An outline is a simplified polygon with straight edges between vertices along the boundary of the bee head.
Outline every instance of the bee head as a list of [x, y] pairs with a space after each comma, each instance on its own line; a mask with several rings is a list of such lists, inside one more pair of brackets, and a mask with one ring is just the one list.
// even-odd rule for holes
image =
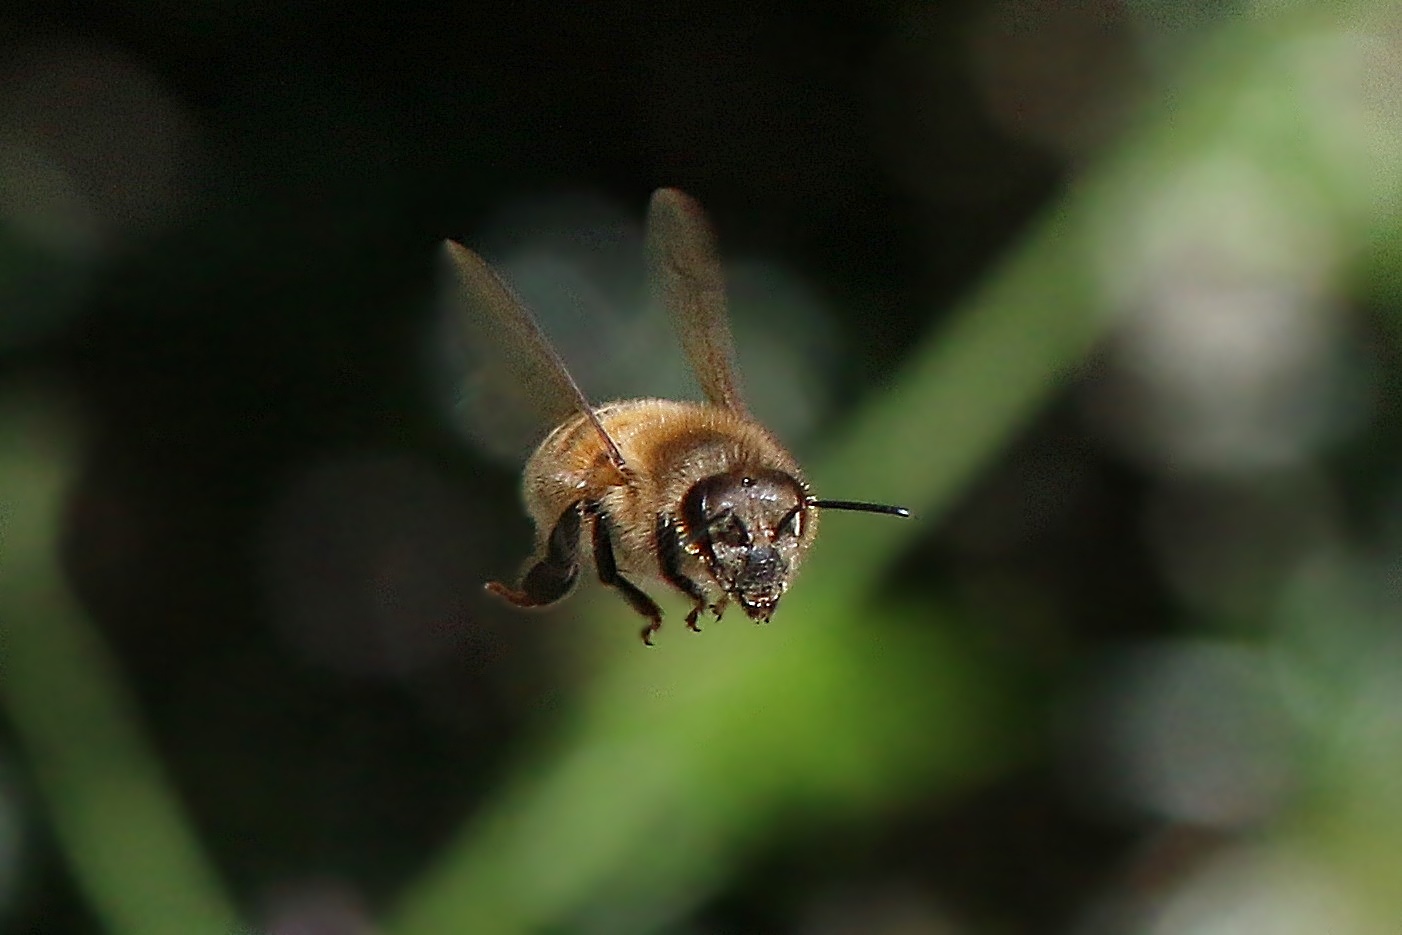
[[687, 548], [700, 557], [719, 586], [755, 621], [768, 621], [783, 594], [812, 534], [807, 492], [799, 480], [784, 472], [771, 469], [750, 469], [709, 476], [694, 484], [683, 498], [682, 508]]

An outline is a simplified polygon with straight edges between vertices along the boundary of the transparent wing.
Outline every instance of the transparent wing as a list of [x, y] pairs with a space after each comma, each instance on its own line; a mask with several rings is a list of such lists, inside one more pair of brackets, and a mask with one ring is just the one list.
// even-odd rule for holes
[[533, 441], [578, 412], [588, 415], [616, 464], [623, 467], [621, 454], [596, 417], [593, 408], [524, 304], [478, 254], [448, 239], [443, 248], [453, 270], [456, 289], [450, 309], [450, 332], [470, 361], [462, 397], [473, 409], [473, 420], [491, 430], [518, 437], [524, 431], [531, 433]]
[[703, 210], [695, 200], [675, 189], [658, 189], [651, 198], [647, 221], [646, 246], [652, 287], [677, 329], [686, 355], [707, 399], [717, 405], [748, 415], [735, 370], [733, 344], [729, 326], [723, 272], [713, 233]]

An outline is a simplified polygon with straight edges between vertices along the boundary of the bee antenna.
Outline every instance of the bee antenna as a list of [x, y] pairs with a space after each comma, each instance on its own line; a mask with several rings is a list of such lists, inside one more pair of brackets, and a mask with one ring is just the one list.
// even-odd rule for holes
[[825, 509], [875, 513], [904, 517], [910, 516], [909, 510], [899, 506], [858, 501], [810, 499], [808, 502], [810, 506]]

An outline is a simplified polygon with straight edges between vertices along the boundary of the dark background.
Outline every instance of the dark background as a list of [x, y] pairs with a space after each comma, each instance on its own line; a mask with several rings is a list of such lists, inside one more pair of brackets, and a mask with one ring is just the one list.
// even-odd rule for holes
[[[62, 562], [74, 594], [114, 654], [201, 840], [249, 919], [273, 932], [349, 932], [387, 910], [501, 779], [524, 740], [571, 703], [569, 615], [521, 619], [486, 601], [477, 583], [512, 568], [528, 544], [512, 471], [455, 433], [425, 363], [441, 238], [471, 242], [518, 206], [588, 196], [638, 220], [654, 187], [675, 184], [708, 207], [728, 256], [759, 256], [790, 271], [823, 306], [834, 350], [819, 377], [830, 400], [798, 449], [853, 413], [1002, 259], [1159, 94], [1164, 55], [1214, 27], [1206, 18], [1157, 18], [1112, 2], [942, 4], [280, 4], [52, 3], [11, 8], [5, 16], [8, 125], [43, 141], [83, 201], [82, 211], [19, 182], [57, 221], [45, 240], [11, 224], [11, 305], [34, 310], [0, 345], [3, 372], [64, 380], [82, 408], [88, 444], [63, 517]], [[1387, 420], [1337, 432], [1294, 465], [1199, 472], [1180, 484], [1097, 419], [1127, 397], [1110, 344], [1052, 392], [1040, 415], [891, 571], [892, 592], [946, 603], [1030, 702], [1009, 764], [957, 795], [905, 800], [861, 825], [771, 833], [676, 932], [1119, 932], [1094, 926], [1106, 904], [1165, 891], [1243, 826], [1160, 815], [1153, 807], [1105, 808], [1080, 780], [1104, 769], [1081, 704], [1099, 660], [1127, 645], [1165, 645], [1208, 618], [1249, 639], [1316, 528], [1298, 490], [1328, 487], [1343, 541], [1368, 544], [1392, 487]], [[7, 932], [78, 933], [100, 928], [43, 819], [22, 749], [8, 750], [27, 834], [15, 890], [0, 909]], [[356, 606], [383, 544], [410, 531], [408, 580], [455, 623], [413, 632], [392, 647]], [[1360, 312], [1346, 343], [1389, 374], [1391, 339]], [[1189, 572], [1165, 553], [1198, 555], [1216, 543], [1229, 583]], [[1188, 517], [1191, 536], [1153, 533], [1163, 516]]]

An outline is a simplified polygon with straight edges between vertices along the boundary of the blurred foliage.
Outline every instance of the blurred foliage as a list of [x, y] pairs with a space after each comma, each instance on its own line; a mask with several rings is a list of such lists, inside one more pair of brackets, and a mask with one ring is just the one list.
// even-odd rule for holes
[[74, 420], [48, 388], [7, 386], [0, 418], [0, 433], [10, 441], [0, 452], [0, 489], [4, 490], [5, 575], [0, 584], [0, 616], [6, 621], [3, 643], [5, 667], [0, 693], [54, 827], [78, 880], [108, 931], [137, 933], [230, 931], [237, 916], [205, 862], [202, 849], [164, 776], [156, 753], [138, 726], [141, 720], [112, 659], [73, 601], [55, 564], [62, 494], [73, 477]]
[[[408, 77], [384, 42], [353, 63], [265, 64], [310, 10], [285, 12], [279, 33], [217, 6], [171, 14], [165, 55], [137, 41], [134, 54], [167, 63], [222, 48], [231, 86], [194, 68], [175, 108], [145, 72], [86, 47], [31, 46], [15, 60], [110, 79], [64, 127], [116, 110], [143, 156], [110, 177], [94, 170], [90, 132], [53, 131], [98, 193], [83, 203], [46, 162], [6, 155], [4, 217], [23, 242], [101, 278], [94, 290], [11, 273], [4, 293], [33, 313], [0, 333], [14, 371], [61, 377], [59, 392], [10, 381], [0, 413], [2, 756], [23, 778], [0, 799], [43, 815], [45, 830], [0, 853], [0, 909], [36, 931], [230, 932], [237, 914], [268, 931], [472, 932], [1392, 931], [1401, 916], [1397, 587], [1401, 547], [1395, 334], [1402, 182], [1402, 22], [1391, 4], [1363, 1], [1182, 10], [1141, 2], [1071, 12], [1012, 2], [835, 14], [780, 43], [793, 18], [721, 8], [647, 32], [645, 95], [613, 75], [588, 88], [569, 67], [522, 81], [494, 33], [401, 25], [405, 47], [444, 65], [437, 93], [389, 107]], [[622, 176], [639, 206], [653, 174], [701, 194], [742, 251], [838, 226], [847, 239], [801, 244], [854, 340], [840, 385], [854, 398], [805, 458], [819, 492], [905, 502], [917, 519], [829, 516], [820, 548], [771, 628], [722, 623], [684, 634], [674, 601], [657, 650], [637, 647], [616, 597], [591, 589], [548, 617], [514, 618], [468, 592], [515, 559], [513, 482], [442, 425], [422, 370], [434, 242], [515, 191], [552, 191], [586, 174], [553, 151], [589, 152], [599, 108], [580, 104], [586, 91], [632, 112], [639, 161], [591, 165], [595, 187]], [[859, 160], [846, 71], [815, 92], [774, 74], [849, 53], [839, 37], [868, 28], [882, 164]], [[645, 18], [618, 8], [619, 24], [561, 11], [557, 26], [595, 51]], [[6, 126], [30, 132], [52, 103], [35, 77], [11, 82]], [[838, 114], [825, 131], [768, 122], [810, 97]], [[1081, 69], [1096, 76], [1099, 106], [1059, 110]], [[380, 22], [351, 16], [326, 26], [339, 40], [380, 35]], [[877, 208], [913, 202], [932, 214], [895, 230]], [[951, 78], [951, 45], [967, 34], [970, 77]], [[1071, 182], [1057, 187], [1029, 150], [1049, 151]], [[4, 894], [32, 872], [56, 895]]]

